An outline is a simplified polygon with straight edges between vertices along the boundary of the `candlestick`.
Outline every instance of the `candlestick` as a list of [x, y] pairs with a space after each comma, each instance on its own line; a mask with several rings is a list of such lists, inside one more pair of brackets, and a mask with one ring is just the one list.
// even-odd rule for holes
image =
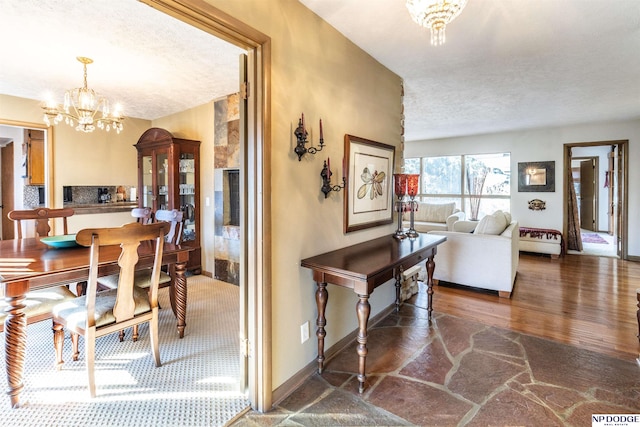
[[296, 139], [296, 146], [294, 149], [295, 154], [298, 156], [298, 160], [301, 161], [302, 157], [307, 153], [311, 154], [315, 154], [323, 149], [324, 145], [323, 131], [321, 118], [319, 123], [320, 127], [320, 133], [319, 144], [316, 148], [312, 146], [308, 147], [305, 146], [310, 142], [307, 140], [308, 134], [306, 130], [304, 119], [304, 113], [302, 113], [298, 121], [298, 125], [294, 132]]
[[346, 184], [346, 178], [343, 176], [341, 185], [333, 185], [331, 182], [331, 177], [332, 173], [330, 170], [330, 158], [326, 158], [328, 159], [323, 162], [323, 168], [321, 171], [322, 184], [321, 189], [327, 199], [330, 192], [333, 191], [337, 192], [344, 188]]

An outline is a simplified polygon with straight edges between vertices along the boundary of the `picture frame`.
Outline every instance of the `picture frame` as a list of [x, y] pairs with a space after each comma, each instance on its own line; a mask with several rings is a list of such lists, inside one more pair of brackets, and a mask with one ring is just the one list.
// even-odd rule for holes
[[344, 136], [344, 174], [346, 181], [344, 193], [344, 233], [350, 232], [392, 223], [393, 219], [393, 170], [395, 159], [395, 147], [390, 145], [347, 134]]
[[555, 161], [545, 161], [543, 162], [522, 162], [518, 163], [518, 192], [555, 192]]

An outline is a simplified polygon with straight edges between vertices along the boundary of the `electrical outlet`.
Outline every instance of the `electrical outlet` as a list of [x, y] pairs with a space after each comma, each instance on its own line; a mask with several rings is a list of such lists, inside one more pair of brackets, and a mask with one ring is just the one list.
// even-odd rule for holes
[[306, 342], [309, 338], [309, 330], [310, 324], [309, 326], [309, 321], [306, 322], [300, 326], [301, 336], [301, 343], [302, 343]]

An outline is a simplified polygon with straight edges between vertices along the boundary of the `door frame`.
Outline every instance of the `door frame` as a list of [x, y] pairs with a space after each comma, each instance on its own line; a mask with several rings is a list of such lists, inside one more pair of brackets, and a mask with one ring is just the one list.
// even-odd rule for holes
[[240, 286], [246, 286], [246, 300], [239, 302], [247, 308], [246, 313], [247, 337], [248, 363], [247, 368], [248, 396], [252, 409], [262, 412], [269, 410], [272, 405], [271, 342], [271, 238], [270, 221], [271, 209], [270, 161], [271, 131], [270, 118], [271, 42], [269, 37], [202, 0], [139, 0], [151, 7], [246, 50], [248, 59], [247, 76], [249, 87], [247, 103], [246, 138], [247, 144], [244, 162], [246, 166], [246, 230], [243, 243], [247, 249], [241, 262], [246, 266], [246, 281]]
[[2, 215], [2, 220], [0, 223], [0, 240], [15, 239], [15, 234], [13, 222], [7, 217], [7, 213], [14, 209], [15, 197], [15, 183], [14, 152], [16, 144], [13, 140], [0, 148], [0, 165], [1, 170], [0, 195], [0, 212]]
[[[565, 172], [570, 167], [571, 155], [571, 149], [575, 147], [606, 146], [616, 146], [617, 150], [618, 167], [615, 171], [614, 176], [610, 178], [615, 180], [615, 189], [617, 193], [617, 205], [616, 216], [614, 219], [617, 232], [613, 234], [618, 236], [617, 248], [616, 251], [619, 258], [623, 260], [629, 260], [628, 251], [628, 158], [629, 140], [613, 140], [611, 141], [603, 141], [570, 143], [564, 144], [564, 159], [563, 163]], [[569, 210], [568, 212], [569, 186], [573, 184], [567, 181], [567, 174], [563, 173], [564, 178], [563, 193], [563, 231], [567, 236]]]
[[[592, 213], [596, 230], [592, 230], [595, 232], [599, 232], [599, 218], [600, 220], [599, 210], [600, 198], [598, 193], [599, 183], [599, 176], [596, 172], [594, 175], [594, 182], [591, 183], [593, 188], [594, 196], [593, 212]], [[593, 166], [596, 171], [599, 171], [599, 158], [595, 156], [580, 156], [578, 157], [571, 157], [571, 161], [591, 161]], [[583, 182], [581, 178], [580, 183], [580, 187], [582, 191], [583, 186]], [[581, 200], [582, 198], [580, 194]]]
[[[15, 127], [25, 129], [34, 129], [43, 130], [45, 133], [45, 138], [44, 157], [45, 181], [44, 185], [45, 189], [45, 196], [44, 207], [50, 207], [54, 205], [54, 190], [53, 192], [54, 184], [53, 173], [51, 165], [53, 160], [53, 143], [54, 145], [52, 128], [43, 123], [39, 123], [11, 120], [0, 118], [0, 125]], [[52, 224], [52, 234], [56, 232], [56, 220]], [[16, 179], [15, 174], [14, 170], [14, 179]], [[16, 148], [14, 145], [14, 151]]]

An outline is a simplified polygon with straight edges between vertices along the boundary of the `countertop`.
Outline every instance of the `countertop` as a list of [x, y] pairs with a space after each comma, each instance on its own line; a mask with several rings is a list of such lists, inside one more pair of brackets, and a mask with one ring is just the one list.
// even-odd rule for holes
[[127, 201], [123, 202], [113, 202], [89, 204], [85, 203], [64, 203], [64, 208], [73, 208], [76, 214], [80, 215], [83, 214], [115, 213], [120, 212], [127, 212], [138, 206], [137, 202], [132, 202]]

